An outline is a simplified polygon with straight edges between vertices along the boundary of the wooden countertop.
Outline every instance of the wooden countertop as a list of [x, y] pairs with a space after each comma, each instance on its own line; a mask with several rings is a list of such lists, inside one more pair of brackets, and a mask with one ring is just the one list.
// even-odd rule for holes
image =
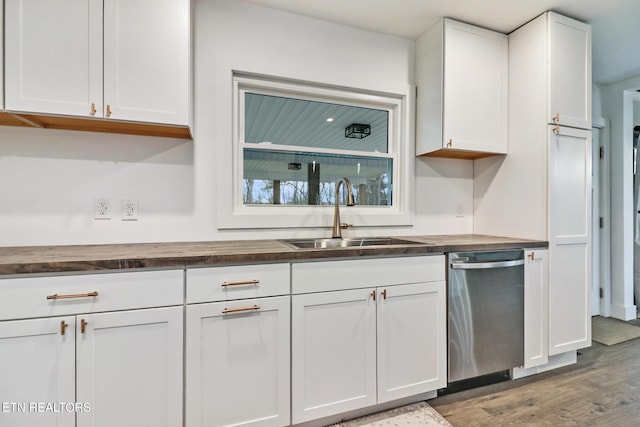
[[0, 275], [37, 273], [80, 272], [123, 269], [184, 267], [223, 264], [235, 264], [286, 261], [301, 261], [313, 259], [370, 256], [384, 256], [451, 252], [455, 251], [490, 250], [521, 248], [548, 248], [548, 242], [513, 238], [479, 235], [434, 235], [430, 236], [398, 236], [398, 238], [410, 241], [415, 244], [321, 249], [295, 249], [281, 240], [256, 240], [161, 243], [14, 247], [0, 247]]

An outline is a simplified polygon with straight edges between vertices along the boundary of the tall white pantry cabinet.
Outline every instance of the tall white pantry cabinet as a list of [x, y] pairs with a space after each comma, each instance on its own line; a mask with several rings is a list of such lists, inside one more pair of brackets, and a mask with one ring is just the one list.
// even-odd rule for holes
[[591, 342], [590, 293], [591, 213], [591, 31], [589, 25], [549, 11], [509, 34], [509, 153], [506, 157], [476, 160], [474, 167], [474, 232], [481, 234], [511, 235], [549, 241], [548, 264], [549, 274], [548, 293], [548, 355], [555, 355], [589, 346]]

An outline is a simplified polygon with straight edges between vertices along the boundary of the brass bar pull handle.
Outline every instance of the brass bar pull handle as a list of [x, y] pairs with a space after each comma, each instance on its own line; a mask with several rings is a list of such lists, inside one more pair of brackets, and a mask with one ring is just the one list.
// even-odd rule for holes
[[535, 256], [534, 252], [530, 252], [532, 253], [528, 254], [528, 258], [531, 260], [534, 260]]
[[242, 281], [228, 282], [224, 282], [220, 285], [223, 287], [231, 286], [250, 285], [257, 285], [261, 282], [258, 280], [249, 280], [247, 281]]
[[559, 125], [556, 124], [553, 130], [554, 134], [557, 135], [560, 133], [560, 129]]
[[452, 147], [452, 143], [453, 143], [452, 139], [450, 139], [447, 144], [446, 146], [448, 147]]
[[97, 113], [97, 109], [96, 108], [95, 103], [91, 103], [91, 108], [90, 113], [93, 117]]
[[258, 305], [254, 305], [254, 306], [238, 308], [228, 309], [230, 308], [225, 308], [222, 312], [222, 314], [236, 313], [240, 312], [253, 311], [261, 309]]
[[560, 119], [559, 114], [558, 112], [552, 119], [554, 123], [559, 123]]
[[381, 293], [382, 296], [385, 301], [387, 298], [387, 291], [385, 288]]
[[100, 294], [96, 291], [93, 291], [93, 292], [77, 294], [61, 294], [63, 295], [56, 294], [49, 295], [45, 298], [47, 299], [68, 299], [77, 298], [92, 297], [96, 297]]
[[110, 117], [112, 113], [111, 109], [110, 104], [107, 104], [106, 109], [106, 117]]
[[84, 334], [86, 329], [86, 327], [88, 324], [88, 323], [85, 319], [81, 319], [81, 333]]
[[60, 333], [63, 337], [65, 335], [66, 329], [68, 325], [64, 320], [62, 320], [60, 326]]
[[375, 290], [370, 293], [370, 294], [374, 302], [375, 300], [376, 302], [376, 292]]

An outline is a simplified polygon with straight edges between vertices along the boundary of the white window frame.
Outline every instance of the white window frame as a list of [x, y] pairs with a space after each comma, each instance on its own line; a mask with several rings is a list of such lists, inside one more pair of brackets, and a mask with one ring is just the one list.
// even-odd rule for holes
[[[276, 228], [300, 228], [331, 227], [334, 206], [258, 205], [244, 205], [243, 200], [243, 148], [260, 149], [260, 144], [244, 142], [244, 93], [250, 92], [350, 105], [389, 111], [388, 133], [388, 152], [384, 153], [342, 150], [331, 150], [337, 154], [389, 158], [393, 160], [392, 195], [392, 206], [357, 205], [352, 207], [341, 207], [342, 220], [358, 227], [398, 226], [413, 225], [412, 198], [414, 164], [412, 163], [414, 151], [412, 133], [408, 127], [414, 122], [409, 119], [410, 102], [408, 94], [380, 93], [352, 88], [346, 89], [324, 85], [268, 77], [236, 72], [232, 77], [232, 145], [232, 203], [230, 214], [219, 218], [219, 229]], [[271, 144], [267, 148], [271, 150], [317, 152], [329, 152], [308, 147]]]

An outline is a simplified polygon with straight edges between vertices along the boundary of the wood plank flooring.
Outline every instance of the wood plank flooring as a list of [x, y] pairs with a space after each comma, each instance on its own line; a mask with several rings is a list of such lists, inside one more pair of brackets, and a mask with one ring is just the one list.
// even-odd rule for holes
[[640, 426], [640, 338], [608, 347], [593, 341], [592, 347], [580, 351], [577, 364], [530, 377], [442, 396], [427, 402], [456, 427], [521, 425], [528, 426], [611, 426], [619, 427]]

